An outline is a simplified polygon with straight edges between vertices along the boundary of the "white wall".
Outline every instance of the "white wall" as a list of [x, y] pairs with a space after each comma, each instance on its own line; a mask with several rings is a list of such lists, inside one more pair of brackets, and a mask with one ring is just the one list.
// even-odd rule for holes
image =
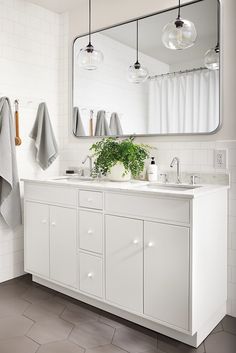
[[[60, 142], [59, 133], [59, 122], [58, 118], [59, 106], [59, 65], [60, 45], [62, 25], [64, 18], [58, 15], [23, 0], [0, 0], [0, 7], [0, 96], [8, 96], [13, 103], [15, 99], [19, 99], [20, 119], [20, 133], [22, 140], [22, 145], [17, 148], [17, 159], [20, 178], [37, 177], [44, 177], [58, 174], [59, 168], [59, 159], [49, 168], [47, 172], [43, 172], [35, 162], [32, 141], [29, 137], [36, 115], [38, 104], [43, 101], [47, 102], [57, 140]], [[14, 230], [10, 230], [0, 217], [0, 282], [17, 276], [23, 273], [23, 231], [22, 226]]]
[[[74, 96], [74, 106], [80, 107], [81, 116], [86, 133], [89, 137], [89, 122], [90, 110], [93, 109], [96, 117], [97, 110], [105, 110], [107, 112], [107, 118], [108, 124], [112, 112], [117, 112], [120, 118], [124, 134], [128, 135], [133, 134], [143, 134], [147, 133], [147, 123], [145, 119], [148, 107], [147, 102], [147, 85], [135, 85], [128, 82], [127, 77], [128, 67], [136, 62], [136, 51], [133, 49], [121, 43], [102, 34], [98, 33], [93, 36], [93, 45], [104, 53], [104, 61], [99, 70], [89, 71], [81, 69], [77, 63], [79, 51], [88, 44], [88, 37], [79, 38], [75, 43], [74, 68], [74, 73], [75, 80], [73, 96]], [[150, 75], [169, 72], [169, 66], [144, 54], [140, 53], [139, 60], [144, 67], [148, 67]]]

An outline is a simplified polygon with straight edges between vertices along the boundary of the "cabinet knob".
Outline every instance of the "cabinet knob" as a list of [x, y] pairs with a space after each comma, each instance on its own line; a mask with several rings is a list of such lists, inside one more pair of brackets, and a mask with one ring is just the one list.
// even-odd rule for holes
[[46, 224], [47, 222], [46, 218], [45, 220], [44, 218], [41, 222], [43, 223], [41, 224]]
[[133, 242], [134, 245], [136, 245], [140, 242], [139, 241], [138, 239], [134, 239]]
[[88, 198], [87, 200], [88, 202], [92, 202], [92, 198]]
[[56, 222], [52, 222], [51, 224], [52, 226], [56, 226]]
[[89, 234], [93, 234], [93, 230], [89, 229], [87, 233]]
[[91, 271], [90, 273], [88, 273], [87, 277], [91, 279], [92, 279], [94, 275], [93, 274]]
[[147, 244], [149, 248], [153, 247], [154, 245], [154, 243], [152, 242], [150, 242]]

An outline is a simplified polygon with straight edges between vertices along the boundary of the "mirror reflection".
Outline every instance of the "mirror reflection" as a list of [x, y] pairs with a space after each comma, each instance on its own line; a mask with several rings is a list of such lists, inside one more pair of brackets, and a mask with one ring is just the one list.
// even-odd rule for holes
[[[178, 8], [121, 25], [117, 26], [92, 34], [90, 39], [86, 36], [80, 37], [75, 40], [73, 50], [74, 61], [73, 70], [73, 134], [78, 137], [143, 135], [212, 133], [218, 128], [220, 120], [219, 107], [219, 25], [219, 4], [217, 0], [205, 0], [181, 7], [180, 17], [178, 17]], [[90, 40], [103, 59], [95, 69], [87, 69], [81, 65], [81, 60], [90, 60], [92, 56], [84, 51]], [[186, 19], [191, 25], [186, 32], [176, 24], [176, 20]], [[83, 52], [83, 58], [81, 59], [81, 48]]]

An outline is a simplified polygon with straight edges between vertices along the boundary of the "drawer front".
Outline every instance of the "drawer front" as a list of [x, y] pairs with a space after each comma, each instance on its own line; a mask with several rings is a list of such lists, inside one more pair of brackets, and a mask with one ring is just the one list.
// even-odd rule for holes
[[103, 272], [102, 259], [99, 257], [87, 254], [82, 253], [81, 252], [79, 256], [80, 258], [80, 263], [79, 267], [80, 277], [80, 290], [87, 293], [101, 298], [102, 297], [103, 289], [102, 291], [103, 285]]
[[127, 195], [111, 193], [106, 193], [105, 198], [105, 206], [106, 212], [112, 212], [123, 214], [130, 216], [144, 217], [153, 218], [159, 220], [178, 222], [182, 223], [189, 224], [190, 220], [190, 204], [189, 200], [181, 199], [171, 199], [156, 197], [147, 197], [131, 195]]
[[80, 207], [82, 207], [94, 209], [102, 209], [103, 207], [103, 196], [101, 192], [87, 191], [80, 191], [79, 194], [79, 203]]
[[76, 206], [77, 200], [77, 192], [74, 190], [76, 189], [60, 187], [44, 185], [43, 184], [39, 185], [33, 184], [25, 184], [24, 192], [25, 198], [26, 199], [36, 200], [39, 201], [47, 203], [54, 203], [66, 205], [71, 206]]
[[94, 252], [102, 254], [103, 250], [103, 215], [99, 213], [84, 210], [80, 210], [79, 213], [79, 242], [80, 248], [85, 250]]

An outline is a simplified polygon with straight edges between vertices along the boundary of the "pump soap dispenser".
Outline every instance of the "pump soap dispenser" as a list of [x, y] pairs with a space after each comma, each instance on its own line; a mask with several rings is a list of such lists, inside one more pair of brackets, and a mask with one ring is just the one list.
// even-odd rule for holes
[[149, 182], [150, 181], [157, 181], [157, 175], [158, 169], [155, 161], [155, 157], [151, 157], [151, 162], [149, 166], [148, 167], [147, 174]]

